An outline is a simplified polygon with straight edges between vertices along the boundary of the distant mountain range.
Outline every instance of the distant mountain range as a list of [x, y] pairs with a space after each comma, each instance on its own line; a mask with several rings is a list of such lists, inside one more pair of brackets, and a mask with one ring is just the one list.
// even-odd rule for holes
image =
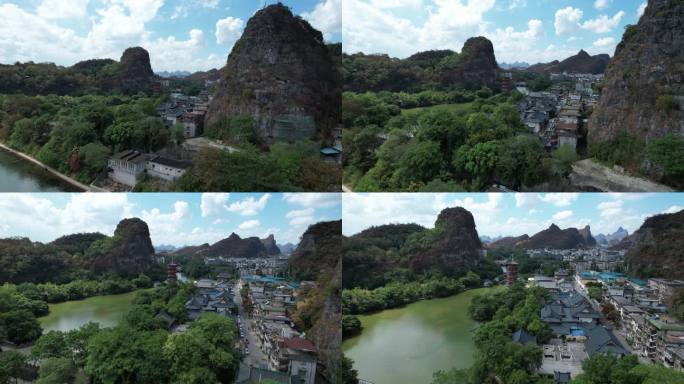
[[611, 246], [616, 244], [629, 235], [628, 231], [620, 226], [617, 231], [611, 234], [599, 234], [595, 236], [595, 238], [598, 244], [604, 246]]
[[204, 257], [216, 257], [220, 256], [238, 258], [250, 258], [271, 256], [281, 254], [281, 251], [277, 245], [274, 236], [270, 234], [267, 238], [261, 239], [253, 237], [242, 238], [234, 232], [230, 236], [211, 245], [205, 243], [198, 246], [187, 246], [176, 250], [171, 253], [178, 255]]
[[593, 56], [589, 55], [586, 51], [580, 50], [577, 54], [562, 61], [555, 60], [549, 63], [541, 63], [530, 66], [525, 71], [543, 73], [561, 73], [565, 72], [572, 73], [580, 73], [603, 74], [605, 71], [610, 61], [610, 56], [606, 54], [602, 54]]
[[185, 71], [178, 71], [170, 72], [166, 71], [162, 71], [160, 72], [156, 72], [156, 75], [166, 78], [176, 77], [177, 78], [183, 78], [191, 75], [191, 72]]
[[499, 63], [499, 67], [503, 69], [512, 69], [516, 68], [523, 69], [530, 67], [530, 64], [526, 62], [515, 62], [511, 63]]
[[160, 245], [154, 246], [155, 252], [157, 253], [168, 252], [172, 252], [178, 249], [178, 247], [172, 245], [162, 244]]
[[516, 237], [504, 237], [495, 241], [488, 245], [489, 248], [512, 247], [526, 249], [540, 249], [544, 248], [555, 249], [568, 249], [592, 247], [596, 245], [596, 241], [592, 235], [588, 225], [581, 229], [573, 228], [568, 228], [561, 230], [557, 225], [553, 224], [550, 227], [537, 233], [532, 236], [524, 235]]

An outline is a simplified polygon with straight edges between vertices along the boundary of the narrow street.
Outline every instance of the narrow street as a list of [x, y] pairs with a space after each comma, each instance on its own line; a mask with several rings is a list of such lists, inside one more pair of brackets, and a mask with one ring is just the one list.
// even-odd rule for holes
[[252, 320], [249, 318], [242, 305], [242, 299], [240, 293], [241, 283], [239, 282], [235, 284], [234, 293], [234, 300], [238, 307], [238, 311], [241, 320], [239, 325], [241, 325], [248, 343], [246, 348], [249, 352], [244, 358], [243, 363], [249, 366], [254, 366], [262, 368], [268, 368], [267, 356], [262, 352], [260, 344], [255, 332], [252, 327]]

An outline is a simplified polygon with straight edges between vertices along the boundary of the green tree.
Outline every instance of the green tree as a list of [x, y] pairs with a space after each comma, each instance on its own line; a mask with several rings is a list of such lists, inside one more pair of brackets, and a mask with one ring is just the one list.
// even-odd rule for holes
[[26, 362], [26, 357], [22, 354], [18, 352], [14, 351], [4, 351], [0, 353], [0, 384], [9, 384], [12, 382], [17, 382], [13, 379], [17, 378], [21, 369]]
[[669, 134], [661, 138], [652, 139], [648, 146], [648, 151], [649, 157], [654, 163], [663, 168], [665, 175], [674, 179], [681, 178], [684, 174], [684, 140], [679, 136], [673, 134]]
[[412, 183], [426, 183], [433, 179], [440, 173], [442, 166], [442, 156], [439, 145], [434, 142], [427, 141], [425, 142], [411, 142], [399, 161], [398, 167], [393, 177], [397, 185], [407, 187]]
[[568, 145], [564, 145], [552, 152], [552, 169], [553, 173], [559, 177], [564, 178], [568, 176], [572, 170], [572, 165], [577, 159], [577, 154], [574, 148]]
[[0, 313], [0, 327], [5, 329], [6, 336], [9, 341], [20, 344], [33, 341], [39, 338], [42, 332], [40, 325], [33, 314], [29, 310], [20, 309], [7, 312]]
[[73, 383], [78, 372], [78, 368], [71, 359], [63, 358], [56, 358], [52, 357], [42, 362], [39, 371], [39, 377], [35, 383], [38, 384], [58, 384]]

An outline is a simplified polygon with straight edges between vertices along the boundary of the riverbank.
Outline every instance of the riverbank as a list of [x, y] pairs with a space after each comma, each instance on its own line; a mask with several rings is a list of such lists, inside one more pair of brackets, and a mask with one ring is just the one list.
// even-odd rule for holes
[[500, 287], [471, 289], [445, 298], [422, 300], [400, 307], [385, 310], [371, 314], [358, 316], [363, 326], [361, 333], [343, 341], [342, 349], [346, 356], [354, 360], [354, 369], [358, 370], [360, 378], [377, 384], [386, 383], [406, 384], [421, 383], [430, 383], [433, 372], [455, 368], [466, 368], [471, 366], [475, 347], [472, 337], [472, 331], [478, 324], [469, 317], [467, 309], [473, 297], [484, 292], [493, 292]]
[[29, 162], [54, 176], [55, 177], [82, 191], [86, 191], [87, 192], [92, 190], [90, 187], [58, 171], [51, 167], [46, 165], [38, 160], [28, 155], [16, 150], [9, 147], [2, 143], [0, 143], [0, 149], [1, 149], [21, 159]]

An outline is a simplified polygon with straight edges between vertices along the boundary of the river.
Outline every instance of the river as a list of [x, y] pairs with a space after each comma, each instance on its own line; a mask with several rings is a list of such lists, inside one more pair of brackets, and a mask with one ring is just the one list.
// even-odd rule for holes
[[43, 317], [38, 318], [44, 333], [51, 330], [67, 331], [78, 328], [90, 321], [99, 322], [101, 327], [109, 327], [115, 325], [130, 308], [137, 291], [127, 293], [114, 295], [96, 296], [81, 300], [77, 300], [54, 304], [49, 305], [50, 313]]
[[38, 166], [16, 156], [0, 148], [0, 192], [77, 192], [79, 189], [61, 180]]
[[473, 361], [474, 344], [472, 340], [472, 331], [477, 325], [468, 315], [467, 309], [473, 296], [494, 288], [480, 288], [445, 298], [419, 301], [400, 308], [386, 310], [370, 315], [359, 316], [363, 326], [363, 332], [359, 335], [344, 341], [342, 347], [346, 356], [354, 360], [354, 368], [358, 370], [359, 378], [378, 384], [403, 384], [430, 383], [433, 372], [455, 368], [468, 368]]

